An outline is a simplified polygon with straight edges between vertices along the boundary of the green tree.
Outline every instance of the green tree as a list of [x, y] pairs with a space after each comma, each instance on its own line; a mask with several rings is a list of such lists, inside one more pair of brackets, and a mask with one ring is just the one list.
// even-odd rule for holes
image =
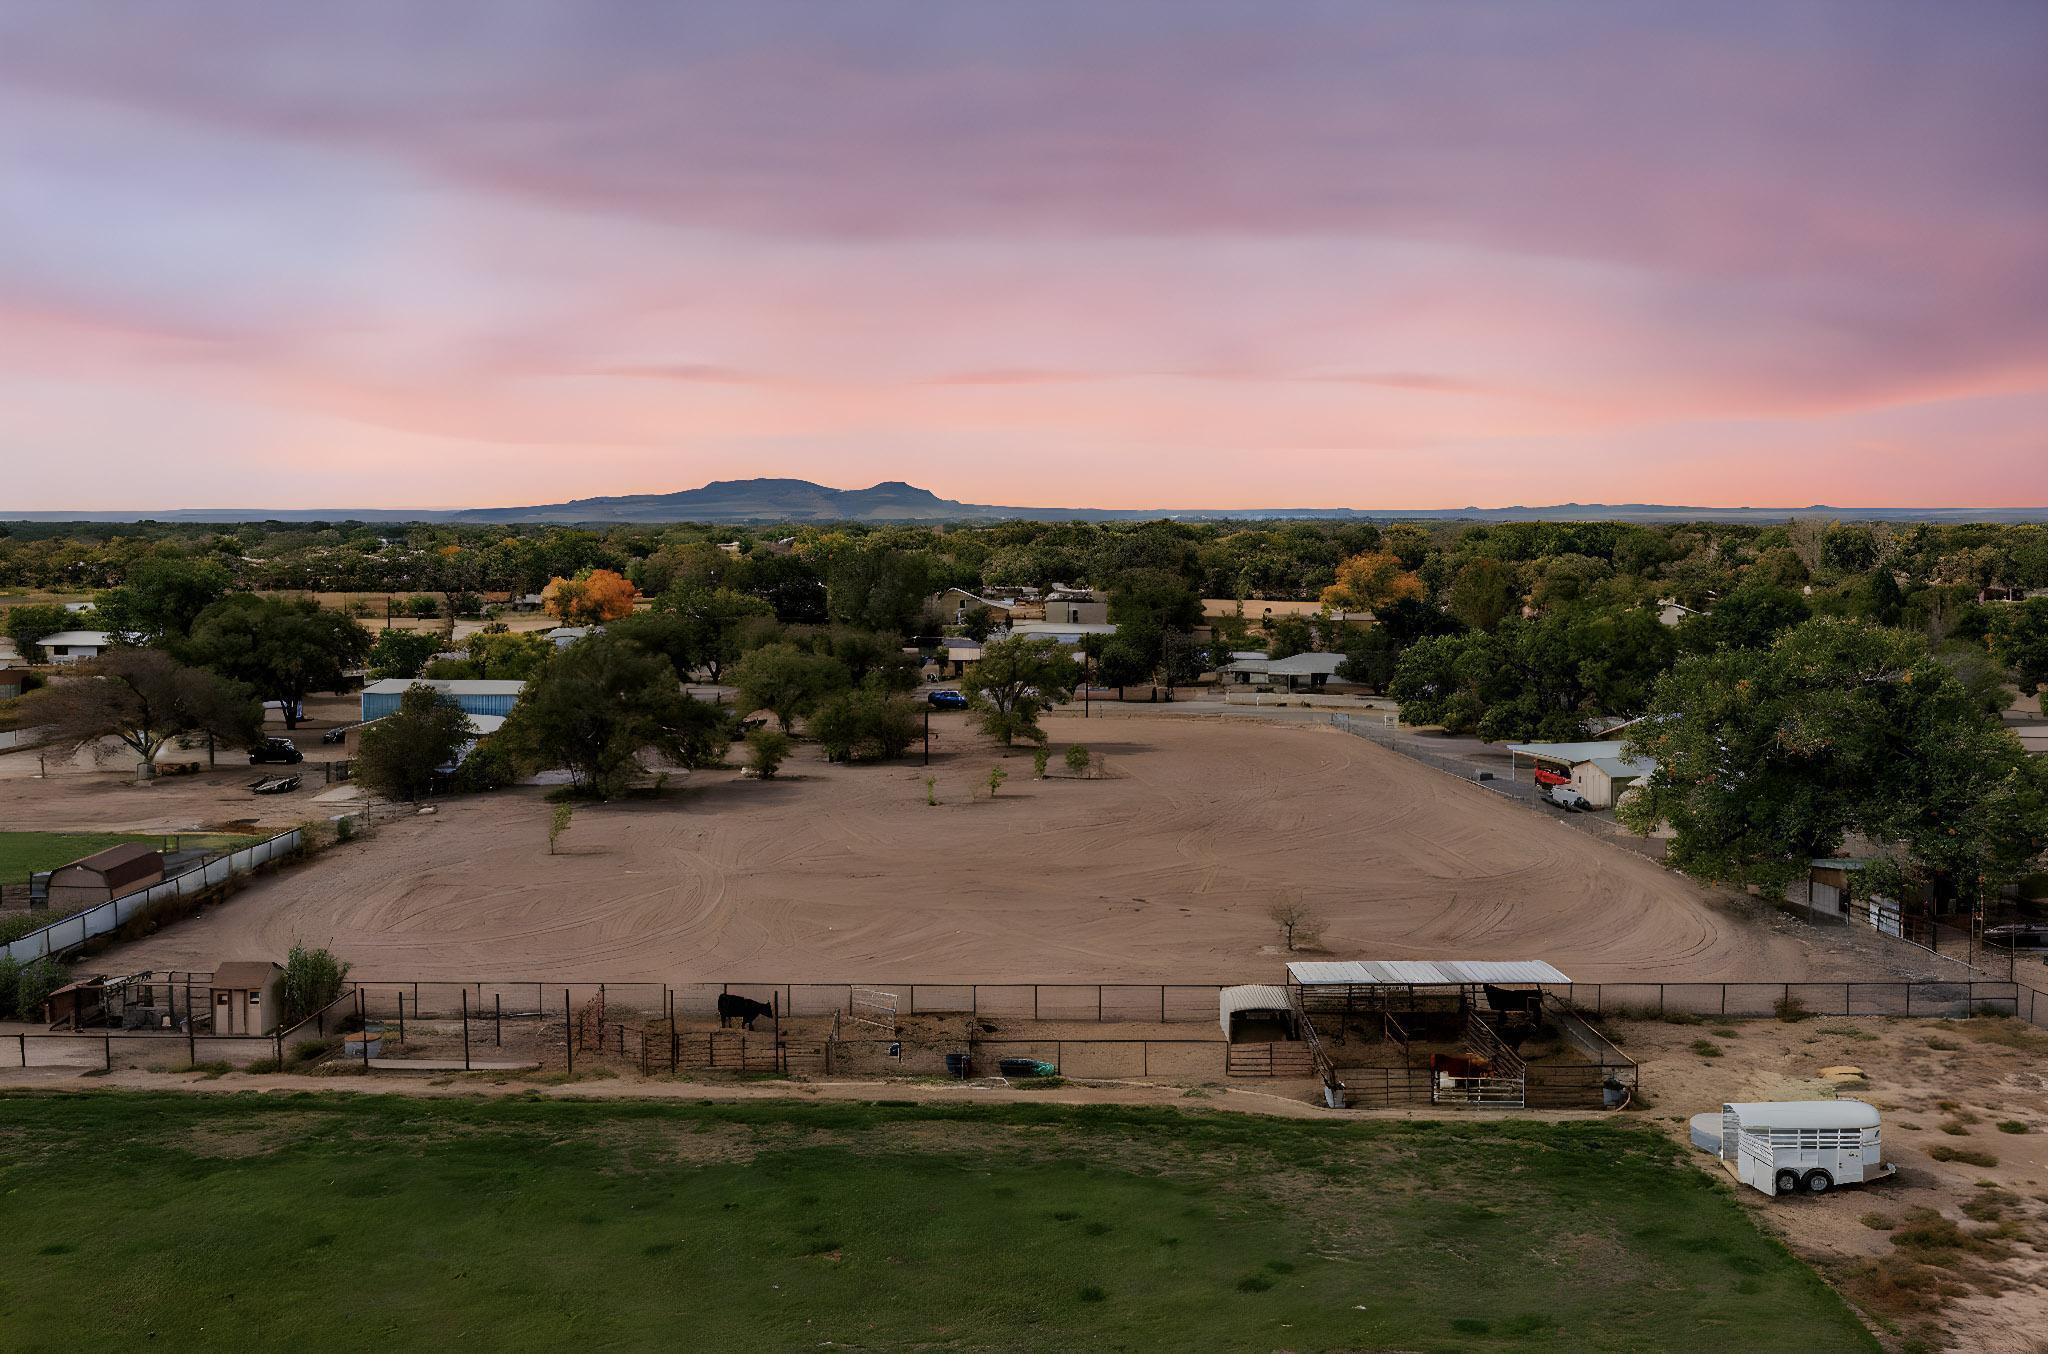
[[441, 649], [442, 639], [438, 634], [389, 629], [378, 632], [368, 654], [370, 677], [378, 679], [419, 677], [428, 663]]
[[159, 555], [138, 562], [128, 569], [122, 585], [98, 595], [94, 606], [99, 627], [115, 632], [134, 635], [148, 642], [184, 639], [199, 615], [227, 594], [232, 581], [227, 569], [214, 560]]
[[1992, 608], [1987, 631], [1987, 640], [1990, 651], [2011, 673], [2022, 690], [2029, 693], [2048, 688], [2048, 597], [2033, 597], [2021, 603]]
[[282, 702], [287, 728], [297, 727], [305, 697], [313, 692], [338, 690], [347, 672], [367, 661], [372, 639], [357, 621], [309, 601], [238, 594], [216, 603], [198, 616], [184, 650], [189, 659], [254, 689], [260, 698]]
[[475, 739], [468, 717], [453, 702], [426, 685], [414, 685], [401, 694], [398, 709], [361, 729], [354, 778], [387, 799], [415, 801], [432, 790], [438, 769], [453, 763], [463, 747]]
[[1478, 557], [1467, 562], [1459, 571], [1449, 593], [1447, 610], [1464, 624], [1475, 629], [1491, 629], [1520, 606], [1520, 590], [1514, 573], [1504, 562], [1488, 557]]
[[1073, 775], [1084, 775], [1089, 769], [1091, 758], [1089, 750], [1084, 745], [1070, 745], [1064, 756], [1065, 765]]
[[33, 604], [14, 607], [8, 610], [5, 631], [20, 655], [28, 662], [43, 662], [46, 658], [39, 645], [41, 639], [74, 627], [75, 619], [62, 605]]
[[23, 698], [23, 726], [42, 728], [49, 743], [72, 748], [93, 748], [104, 739], [114, 739], [136, 753], [138, 778], [152, 778], [159, 753], [172, 739], [186, 735], [207, 735], [229, 746], [247, 746], [261, 734], [261, 712], [249, 688], [205, 670], [184, 665], [160, 649], [121, 648], [78, 668], [79, 675], [31, 692]]
[[789, 642], [776, 642], [749, 652], [729, 674], [745, 710], [766, 709], [775, 715], [783, 732], [791, 731], [795, 720], [810, 713], [827, 697], [849, 688], [851, 679], [844, 664], [835, 658], [806, 651]]
[[1054, 640], [1015, 636], [984, 645], [981, 658], [968, 668], [962, 686], [969, 696], [970, 718], [987, 735], [1009, 746], [1019, 739], [1042, 744], [1046, 736], [1037, 724], [1038, 715], [1045, 709], [1070, 697], [1078, 679], [1079, 667], [1070, 651]]
[[693, 667], [703, 669], [713, 683], [721, 681], [725, 670], [775, 630], [775, 612], [763, 600], [726, 588], [707, 588], [685, 585], [661, 594], [655, 605], [655, 612], [675, 615], [691, 627], [687, 639], [661, 643], [663, 653], [690, 658]]
[[869, 541], [843, 547], [833, 555], [826, 574], [828, 615], [832, 621], [861, 629], [904, 634], [913, 632], [931, 590], [931, 561], [927, 555]]
[[530, 680], [498, 738], [527, 767], [569, 769], [582, 792], [607, 799], [621, 792], [642, 769], [641, 756], [651, 749], [691, 768], [715, 764], [725, 753], [724, 721], [715, 706], [692, 699], [681, 690], [667, 661], [632, 644], [602, 634], [590, 637], [560, 654]]
[[1657, 769], [1623, 814], [1639, 832], [1662, 820], [1676, 829], [1670, 860], [1691, 874], [1734, 883], [1779, 886], [1804, 875], [1808, 859], [1833, 852], [1851, 830], [1901, 847], [1944, 897], [1975, 902], [1987, 897], [2048, 845], [2048, 768], [2027, 756], [1972, 690], [1917, 637], [1853, 621], [1825, 619], [1808, 622], [1788, 632], [1767, 650], [1730, 650], [1684, 658], [1658, 685], [1651, 716], [1636, 726], [1630, 752], [1656, 758]]

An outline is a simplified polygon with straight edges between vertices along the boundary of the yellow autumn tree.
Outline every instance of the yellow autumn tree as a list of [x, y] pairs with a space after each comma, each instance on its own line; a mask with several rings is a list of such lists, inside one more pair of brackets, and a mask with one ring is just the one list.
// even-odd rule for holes
[[614, 570], [592, 569], [574, 578], [554, 577], [542, 592], [542, 603], [545, 610], [568, 625], [595, 625], [622, 618], [632, 613], [637, 591], [632, 583]]
[[1336, 582], [1321, 593], [1320, 600], [1325, 607], [1349, 612], [1376, 611], [1402, 600], [1423, 598], [1427, 589], [1417, 574], [1405, 570], [1399, 558], [1387, 551], [1360, 553], [1343, 560], [1336, 569]]

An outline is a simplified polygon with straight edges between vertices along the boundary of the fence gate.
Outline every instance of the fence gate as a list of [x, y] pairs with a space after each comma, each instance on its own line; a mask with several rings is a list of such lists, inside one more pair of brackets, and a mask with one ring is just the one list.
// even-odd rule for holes
[[849, 989], [848, 1023], [877, 1030], [885, 1037], [895, 1039], [898, 1029], [898, 997], [896, 993], [868, 987], [854, 987]]

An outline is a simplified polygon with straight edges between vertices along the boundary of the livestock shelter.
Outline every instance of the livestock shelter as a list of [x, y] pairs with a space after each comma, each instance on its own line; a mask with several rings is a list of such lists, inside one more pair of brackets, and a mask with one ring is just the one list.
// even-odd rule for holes
[[1219, 1020], [1226, 1039], [1232, 1043], [1290, 1040], [1297, 1037], [1298, 1023], [1286, 988], [1277, 985], [1255, 984], [1222, 988], [1219, 993]]
[[488, 679], [458, 679], [390, 678], [366, 684], [361, 692], [361, 720], [367, 722], [396, 713], [405, 692], [413, 686], [426, 686], [453, 703], [465, 713], [474, 716], [506, 716], [511, 713], [525, 687], [524, 681]]
[[143, 843], [121, 843], [58, 868], [50, 873], [43, 893], [51, 907], [73, 912], [104, 903], [159, 882], [166, 876], [163, 853]]
[[1550, 1108], [1615, 1106], [1624, 1103], [1636, 1084], [1637, 1067], [1550, 988], [1569, 990], [1572, 979], [1544, 960], [1386, 960], [1382, 961], [1301, 961], [1288, 964], [1288, 990], [1304, 1034], [1360, 1103], [1392, 1104], [1416, 1102]]
[[1277, 659], [1261, 656], [1235, 660], [1221, 669], [1225, 679], [1241, 685], [1279, 686], [1290, 691], [1301, 689], [1319, 690], [1335, 677], [1345, 661], [1344, 654], [1310, 652]]
[[258, 1035], [269, 1034], [282, 1023], [285, 969], [270, 961], [233, 961], [216, 966], [210, 986], [213, 1006], [213, 1034]]

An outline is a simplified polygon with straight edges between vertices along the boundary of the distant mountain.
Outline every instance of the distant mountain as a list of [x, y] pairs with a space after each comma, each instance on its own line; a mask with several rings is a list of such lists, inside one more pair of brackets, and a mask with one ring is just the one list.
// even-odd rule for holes
[[1002, 521], [1284, 520], [1466, 521], [1481, 522], [1614, 520], [1647, 523], [1698, 521], [1780, 523], [1793, 516], [1823, 516], [1862, 521], [1977, 522], [2048, 522], [2048, 508], [1851, 508], [1817, 505], [1800, 508], [1733, 508], [1648, 504], [1580, 504], [1415, 510], [1334, 508], [1136, 509], [995, 506], [963, 503], [897, 480], [862, 489], [838, 489], [799, 479], [760, 478], [711, 482], [701, 488], [670, 493], [597, 497], [521, 507], [456, 509], [184, 509], [141, 512], [12, 513], [11, 520], [119, 522], [140, 520], [222, 522], [260, 521], [538, 523], [590, 524], [699, 522], [716, 524], [981, 522]]

